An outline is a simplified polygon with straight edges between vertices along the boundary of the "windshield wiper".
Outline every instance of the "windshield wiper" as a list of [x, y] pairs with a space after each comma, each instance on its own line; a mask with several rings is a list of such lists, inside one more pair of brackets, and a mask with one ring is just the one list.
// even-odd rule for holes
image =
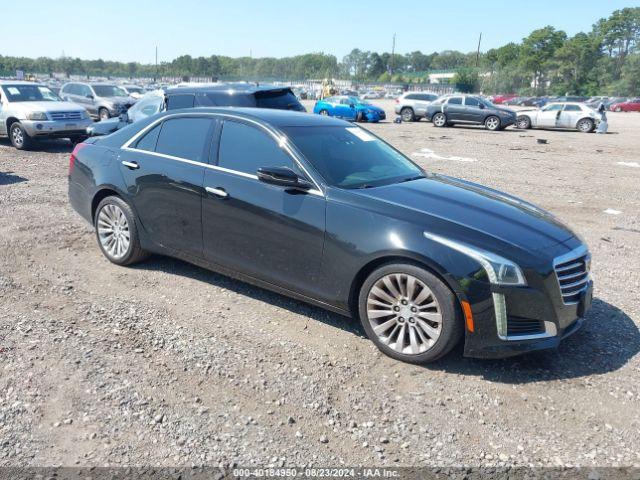
[[416, 175], [418, 176], [409, 177], [400, 181], [399, 183], [402, 183], [416, 180], [421, 179], [426, 177], [423, 175]]

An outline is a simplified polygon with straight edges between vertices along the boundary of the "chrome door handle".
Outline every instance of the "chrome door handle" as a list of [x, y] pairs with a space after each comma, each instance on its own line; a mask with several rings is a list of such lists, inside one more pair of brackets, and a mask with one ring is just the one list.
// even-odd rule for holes
[[222, 188], [219, 188], [205, 187], [205, 190], [209, 193], [221, 198], [225, 198], [228, 197], [228, 193]]
[[125, 166], [131, 169], [136, 169], [140, 168], [139, 164], [138, 164], [135, 162], [122, 161], [121, 163]]

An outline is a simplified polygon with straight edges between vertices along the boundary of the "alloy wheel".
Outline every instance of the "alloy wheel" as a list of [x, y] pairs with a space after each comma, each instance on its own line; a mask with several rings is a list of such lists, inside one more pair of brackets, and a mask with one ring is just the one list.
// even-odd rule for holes
[[98, 234], [101, 245], [106, 253], [115, 259], [120, 259], [124, 257], [129, 250], [131, 236], [127, 219], [123, 211], [119, 206], [112, 204], [106, 204], [99, 212], [97, 224]]
[[591, 131], [593, 127], [592, 128], [592, 123], [588, 120], [581, 120], [578, 124], [578, 129], [582, 132], [587, 133]]
[[414, 117], [413, 112], [410, 108], [406, 108], [401, 111], [401, 117], [404, 122], [409, 122], [413, 121]]
[[486, 119], [485, 126], [490, 130], [495, 130], [499, 127], [500, 123], [500, 120], [496, 117], [492, 116]]
[[403, 273], [387, 274], [375, 282], [367, 295], [367, 320], [380, 341], [397, 352], [407, 355], [415, 355], [422, 354], [434, 346], [442, 331], [442, 313], [439, 303], [430, 288], [423, 282], [414, 276]]
[[24, 135], [22, 129], [18, 126], [17, 125], [11, 128], [11, 135], [14, 146], [18, 148], [22, 147], [24, 143]]
[[446, 123], [446, 118], [444, 114], [440, 113], [436, 114], [433, 118], [433, 122], [435, 126], [439, 127], [443, 127]]

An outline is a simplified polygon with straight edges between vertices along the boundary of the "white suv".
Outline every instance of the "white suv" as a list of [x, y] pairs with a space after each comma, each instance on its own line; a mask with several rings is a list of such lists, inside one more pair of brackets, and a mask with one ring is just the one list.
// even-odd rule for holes
[[440, 96], [434, 93], [422, 92], [406, 92], [396, 100], [395, 113], [401, 115], [402, 121], [408, 122], [411, 121], [418, 121], [426, 116], [426, 108], [435, 100]]

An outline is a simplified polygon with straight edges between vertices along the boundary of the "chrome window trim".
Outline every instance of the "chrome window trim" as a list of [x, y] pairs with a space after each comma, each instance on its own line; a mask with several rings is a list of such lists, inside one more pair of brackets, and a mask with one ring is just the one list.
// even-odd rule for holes
[[250, 123], [259, 127], [265, 131], [275, 140], [279, 147], [284, 149], [294, 162], [307, 176], [317, 188], [306, 191], [310, 194], [325, 197], [324, 193], [320, 185], [305, 167], [289, 145], [286, 137], [279, 135], [269, 127], [257, 121], [242, 116], [225, 113], [195, 112], [184, 113], [167, 115], [155, 120], [134, 135], [121, 146], [121, 149], [126, 151], [139, 152], [173, 160], [192, 164], [248, 178], [258, 180], [257, 175], [250, 174], [236, 170], [178, 157], [150, 151], [137, 149], [129, 146], [160, 123], [167, 119], [196, 116], [209, 117], [225, 117]]

